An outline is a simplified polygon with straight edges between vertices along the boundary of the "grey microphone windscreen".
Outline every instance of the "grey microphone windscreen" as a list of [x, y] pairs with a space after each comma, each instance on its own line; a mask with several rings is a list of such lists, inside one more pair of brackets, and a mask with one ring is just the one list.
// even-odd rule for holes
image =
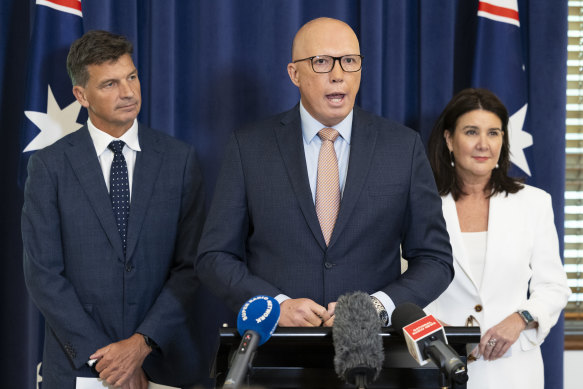
[[371, 376], [369, 382], [377, 378], [381, 370], [384, 357], [382, 339], [380, 335], [381, 325], [379, 317], [369, 295], [363, 292], [356, 292], [343, 295], [338, 299], [335, 309], [333, 328], [332, 332], [335, 351], [334, 364], [335, 370], [339, 377], [350, 383], [351, 377], [355, 372], [364, 368]]

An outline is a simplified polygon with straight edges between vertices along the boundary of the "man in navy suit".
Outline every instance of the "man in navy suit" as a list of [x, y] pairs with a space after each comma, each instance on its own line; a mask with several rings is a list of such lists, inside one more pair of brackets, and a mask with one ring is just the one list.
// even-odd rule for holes
[[[197, 349], [195, 316], [192, 310], [197, 282], [192, 268], [204, 219], [202, 179], [193, 147], [152, 129], [136, 121], [141, 105], [140, 81], [131, 56], [133, 45], [123, 37], [103, 31], [90, 31], [71, 45], [67, 63], [75, 97], [88, 110], [89, 120], [85, 126], [33, 155], [29, 162], [22, 221], [25, 278], [30, 295], [44, 316], [46, 324], [43, 364], [43, 389], [75, 388], [76, 377], [96, 377], [96, 373], [109, 384], [126, 388], [147, 388], [147, 378], [158, 383], [176, 386], [190, 386], [197, 382], [201, 362]], [[124, 208], [120, 210], [118, 200], [125, 195]], [[126, 177], [116, 182], [113, 174]], [[92, 369], [89, 360], [96, 362]]]
[[[416, 132], [354, 106], [361, 79], [362, 58], [357, 37], [349, 26], [339, 20], [320, 18], [307, 23], [297, 33], [292, 46], [292, 62], [287, 66], [290, 79], [299, 88], [301, 100], [293, 109], [234, 133], [229, 143], [199, 248], [198, 267], [200, 279], [235, 311], [250, 297], [261, 294], [273, 295], [281, 304], [280, 326], [332, 326], [335, 302], [341, 294], [360, 290], [369, 293], [385, 326], [395, 306], [406, 301], [425, 306], [439, 296], [453, 279], [451, 248], [441, 209], [441, 202], [420, 138]], [[333, 157], [321, 158], [325, 142], [333, 142]], [[400, 254], [408, 261], [408, 270], [401, 275]], [[327, 207], [339, 202], [339, 207], [329, 219]], [[330, 195], [327, 183], [333, 182], [336, 192]], [[336, 137], [333, 141], [325, 138], [330, 132]], [[335, 173], [324, 177], [324, 171]]]

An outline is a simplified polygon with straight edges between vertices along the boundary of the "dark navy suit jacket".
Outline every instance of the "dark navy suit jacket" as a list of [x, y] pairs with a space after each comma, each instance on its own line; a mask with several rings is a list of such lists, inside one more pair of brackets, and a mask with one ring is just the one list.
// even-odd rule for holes
[[159, 345], [160, 349], [151, 353], [144, 362], [145, 372], [153, 381], [177, 386], [196, 383], [200, 361], [196, 338], [196, 325], [192, 311], [194, 294], [197, 287], [193, 266], [204, 217], [202, 181], [194, 149], [184, 143], [140, 124], [138, 134], [141, 150], [137, 154], [134, 173], [127, 242], [127, 254], [125, 258], [104, 178], [93, 144], [86, 126], [33, 155], [29, 163], [22, 219], [22, 229], [24, 248], [24, 274], [29, 293], [45, 318], [46, 325], [43, 364], [43, 388], [74, 388], [75, 376], [95, 376], [85, 364], [92, 353], [110, 343], [125, 339], [137, 332], [147, 335]]
[[[358, 290], [370, 293], [381, 291], [386, 292], [396, 305], [408, 301], [424, 306], [439, 296], [453, 278], [451, 249], [441, 209], [441, 202], [419, 135], [414, 131], [355, 107], [347, 177], [338, 217], [328, 248], [323, 238], [309, 186], [298, 105], [291, 110], [233, 133], [229, 144], [199, 248], [198, 269], [201, 280], [236, 311], [250, 297], [261, 294], [275, 296], [282, 293], [293, 298], [309, 298], [324, 306], [337, 300], [341, 294]], [[400, 260], [401, 247], [403, 257], [408, 259], [409, 269], [401, 276]]]

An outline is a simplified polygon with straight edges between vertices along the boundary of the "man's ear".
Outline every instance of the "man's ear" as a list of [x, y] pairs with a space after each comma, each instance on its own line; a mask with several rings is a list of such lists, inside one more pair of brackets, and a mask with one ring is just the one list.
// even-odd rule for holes
[[86, 98], [85, 94], [85, 90], [82, 86], [76, 85], [73, 88], [73, 93], [77, 100], [83, 107], [88, 108], [89, 104], [89, 103]]
[[292, 83], [298, 87], [300, 86], [298, 70], [297, 69], [297, 64], [292, 62], [287, 65], [287, 68], [288, 74]]

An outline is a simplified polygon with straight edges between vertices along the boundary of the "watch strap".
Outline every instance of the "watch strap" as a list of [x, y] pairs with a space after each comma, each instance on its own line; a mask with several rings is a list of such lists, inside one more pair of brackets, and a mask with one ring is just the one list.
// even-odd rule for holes
[[151, 338], [144, 334], [140, 334], [143, 336], [145, 343], [149, 348], [153, 350], [158, 348], [158, 346]]
[[530, 313], [526, 310], [519, 310], [517, 312], [521, 318], [522, 318], [526, 325], [526, 329], [534, 328], [536, 324], [536, 322]]

